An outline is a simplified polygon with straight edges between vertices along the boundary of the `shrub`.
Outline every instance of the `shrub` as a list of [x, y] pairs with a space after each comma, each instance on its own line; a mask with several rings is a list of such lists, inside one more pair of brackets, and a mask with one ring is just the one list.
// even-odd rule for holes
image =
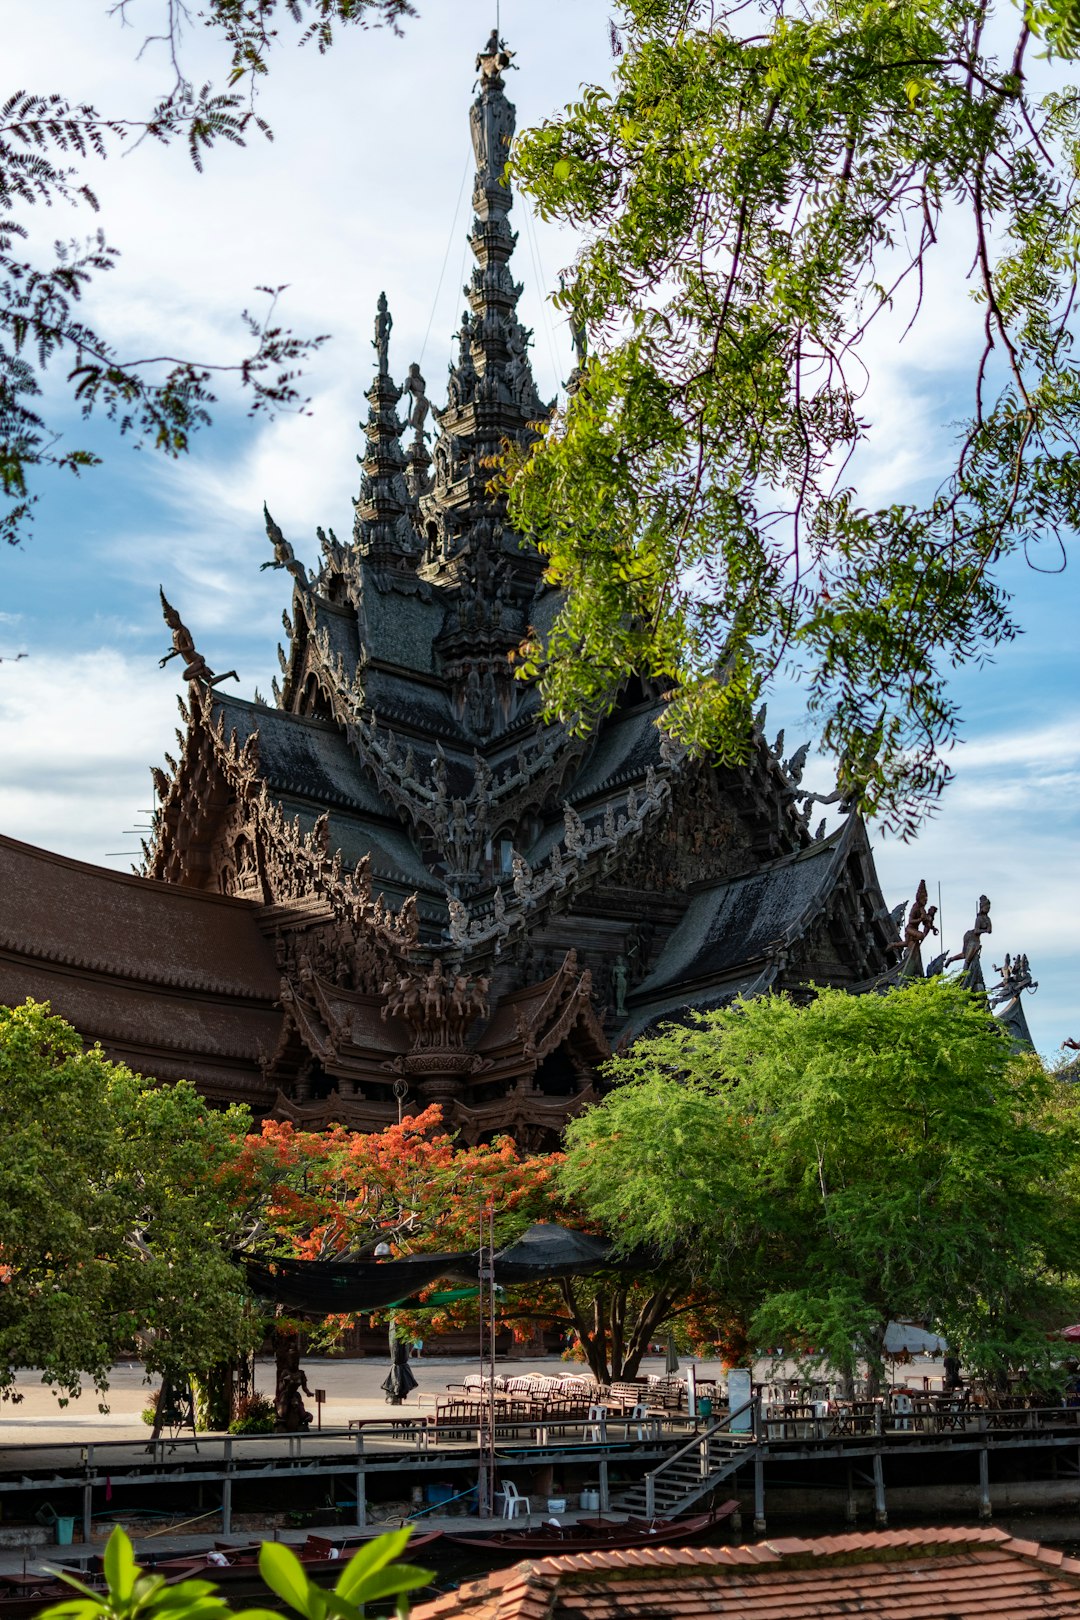
[[255, 1393], [240, 1400], [237, 1404], [237, 1415], [229, 1425], [229, 1432], [236, 1435], [269, 1433], [273, 1431], [276, 1415], [273, 1403], [265, 1396]]

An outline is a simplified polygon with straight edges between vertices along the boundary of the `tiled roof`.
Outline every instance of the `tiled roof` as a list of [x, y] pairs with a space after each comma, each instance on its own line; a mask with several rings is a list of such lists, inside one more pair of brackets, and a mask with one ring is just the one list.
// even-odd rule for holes
[[835, 1620], [860, 1613], [878, 1620], [1023, 1620], [1080, 1615], [1080, 1560], [992, 1527], [899, 1530], [816, 1538], [778, 1538], [743, 1547], [631, 1549], [527, 1561], [462, 1586], [460, 1590], [412, 1611], [416, 1620], [631, 1620], [811, 1620]]

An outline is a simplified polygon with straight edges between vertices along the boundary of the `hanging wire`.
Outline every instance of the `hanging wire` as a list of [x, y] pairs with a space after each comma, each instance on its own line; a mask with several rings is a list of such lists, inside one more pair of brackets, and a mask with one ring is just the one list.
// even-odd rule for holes
[[455, 208], [429, 318], [418, 363], [422, 365], [434, 319], [458, 220], [463, 192], [470, 165], [471, 151], [467, 152]]
[[543, 323], [556, 389], [561, 385], [560, 368], [556, 357], [548, 296], [548, 286], [544, 274], [530, 208], [522, 201], [522, 210], [529, 247], [541, 303]]

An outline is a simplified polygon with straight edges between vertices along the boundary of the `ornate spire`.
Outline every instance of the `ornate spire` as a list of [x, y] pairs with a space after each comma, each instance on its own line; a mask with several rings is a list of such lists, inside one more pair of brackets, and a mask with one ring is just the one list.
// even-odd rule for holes
[[[531, 424], [548, 413], [537, 392], [527, 353], [532, 334], [517, 320], [516, 307], [522, 288], [513, 278], [508, 265], [517, 239], [507, 219], [514, 200], [505, 173], [516, 122], [515, 106], [506, 98], [503, 74], [511, 64], [511, 54], [495, 31], [476, 59], [478, 91], [470, 110], [470, 128], [476, 165], [473, 193], [474, 218], [469, 240], [477, 263], [465, 290], [469, 303], [458, 334], [458, 358], [450, 367], [447, 407], [436, 415], [440, 431], [435, 450], [434, 488], [422, 506], [430, 530], [437, 531], [428, 553], [428, 565], [446, 566], [462, 552], [468, 557], [475, 526], [482, 517], [492, 529], [495, 552], [511, 556], [527, 576], [530, 592], [540, 568], [531, 553], [521, 554], [516, 537], [503, 529], [505, 502], [487, 493], [492, 476], [491, 462], [504, 440], [527, 441]], [[462, 570], [451, 568], [451, 578]]]
[[379, 573], [393, 572], [413, 574], [421, 551], [409, 514], [410, 494], [405, 481], [406, 458], [400, 443], [401, 424], [395, 409], [403, 393], [389, 374], [388, 349], [392, 320], [384, 292], [378, 302], [373, 343], [377, 353], [378, 369], [366, 396], [370, 408], [364, 429], [368, 442], [364, 456], [358, 457], [364, 472], [359, 495], [355, 502], [354, 541], [359, 555], [369, 561]]
[[532, 424], [549, 412], [536, 391], [528, 356], [531, 334], [516, 317], [520, 288], [508, 268], [516, 240], [508, 219], [513, 200], [505, 171], [516, 122], [515, 109], [505, 95], [504, 76], [512, 57], [495, 31], [476, 60], [478, 86], [470, 111], [470, 129], [476, 165], [470, 242], [476, 263], [465, 291], [468, 301], [457, 336], [458, 356], [450, 368], [447, 407], [434, 412], [439, 429], [434, 451], [434, 475], [425, 493], [419, 490], [419, 466], [409, 482], [419, 495], [420, 522], [426, 535], [425, 575], [448, 589], [451, 602], [437, 643], [444, 672], [453, 687], [458, 718], [476, 741], [486, 740], [511, 721], [518, 701], [507, 655], [525, 633], [528, 606], [542, 570], [539, 557], [507, 524], [505, 495], [490, 492], [496, 459], [507, 441], [526, 444], [536, 432]]

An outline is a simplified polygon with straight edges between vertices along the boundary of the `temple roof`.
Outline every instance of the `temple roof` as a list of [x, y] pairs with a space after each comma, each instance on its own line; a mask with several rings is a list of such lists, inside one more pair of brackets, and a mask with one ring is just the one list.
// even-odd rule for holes
[[281, 1019], [275, 1005], [280, 982], [271, 950], [256, 924], [256, 908], [246, 902], [105, 870], [0, 836], [0, 1003], [43, 1000], [90, 1039], [99, 1039], [109, 1054], [140, 1071], [170, 1078], [188, 1077], [209, 1094], [266, 1106], [272, 1096], [259, 1077], [260, 1055], [277, 1040]]
[[635, 992], [634, 1000], [647, 1000], [675, 982], [685, 990], [704, 980], [714, 984], [729, 973], [744, 974], [746, 965], [778, 954], [806, 930], [815, 914], [821, 910], [833, 886], [837, 864], [844, 858], [850, 830], [847, 823], [826, 840], [796, 854], [726, 882], [705, 886], [692, 896], [684, 918], [671, 937], [654, 973]]

